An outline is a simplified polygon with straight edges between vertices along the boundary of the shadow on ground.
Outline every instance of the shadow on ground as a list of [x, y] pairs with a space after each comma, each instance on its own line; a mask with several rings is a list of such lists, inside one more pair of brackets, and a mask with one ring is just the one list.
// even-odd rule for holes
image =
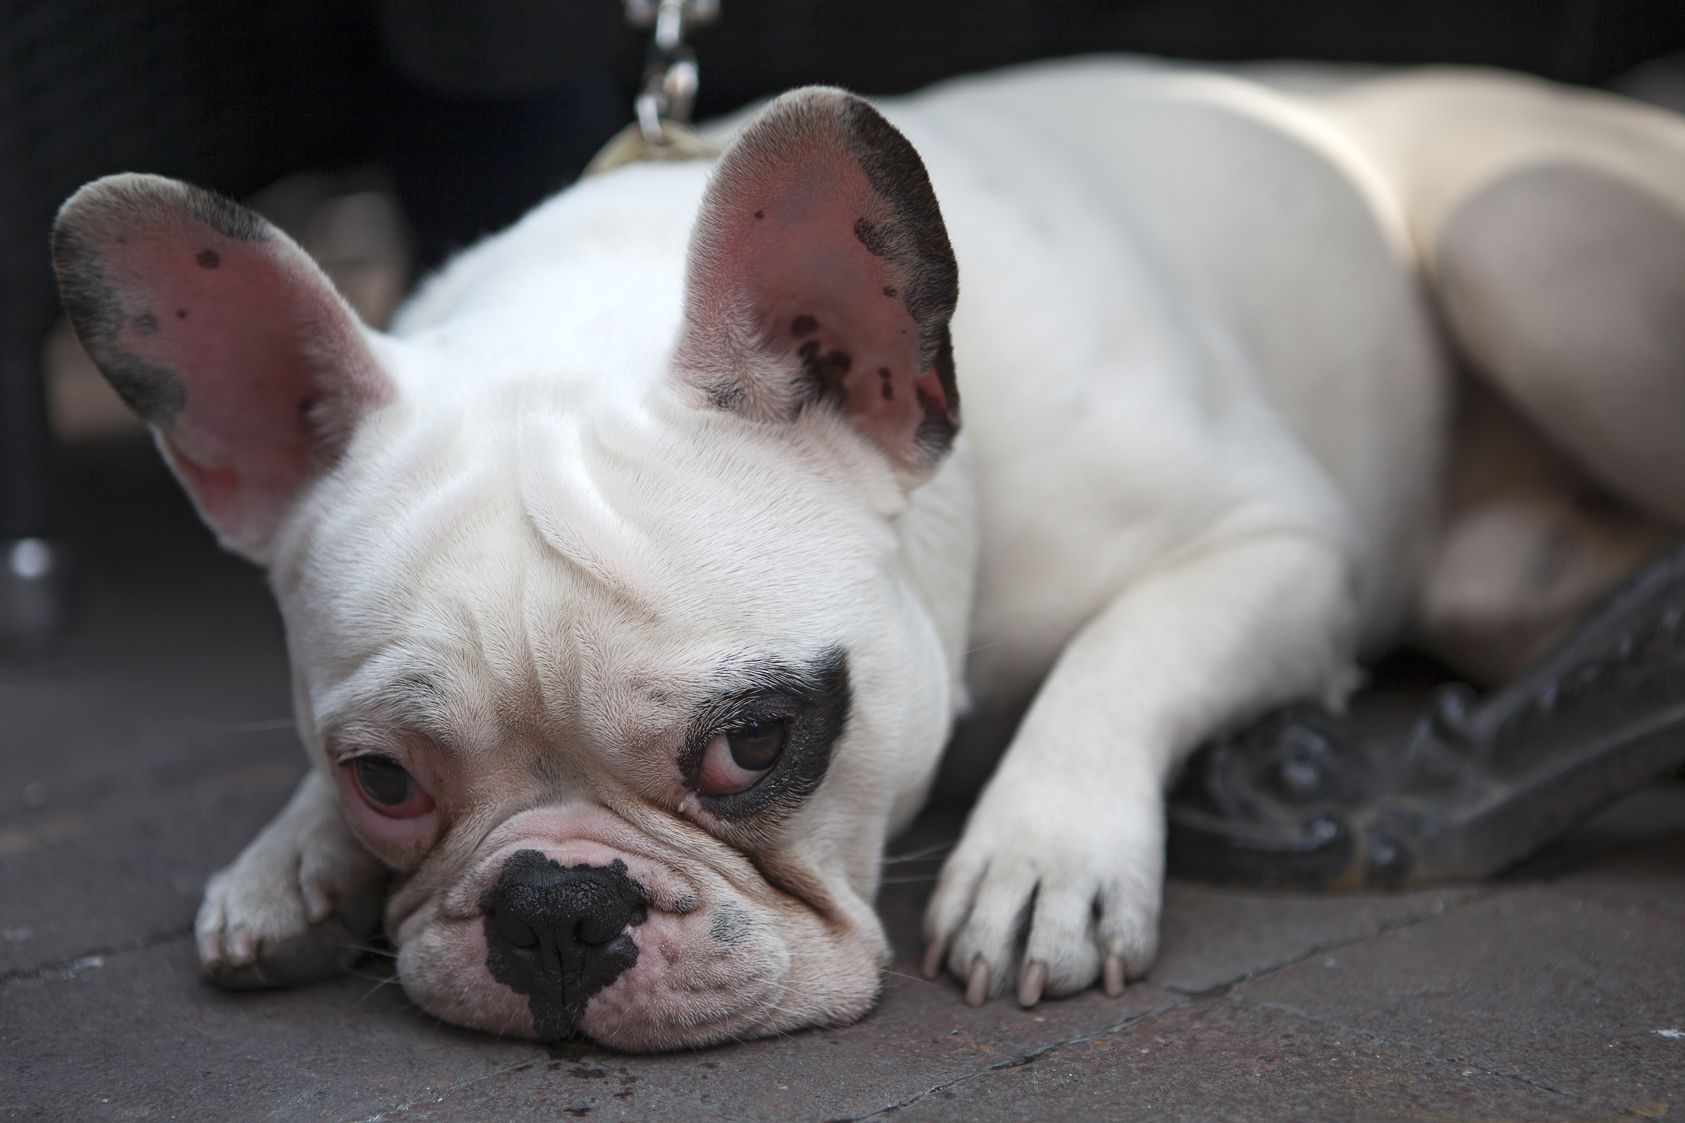
[[[288, 992], [225, 994], [197, 980], [189, 928], [206, 875], [229, 861], [286, 798], [305, 766], [291, 732], [281, 629], [257, 571], [215, 550], [142, 438], [86, 443], [71, 453], [82, 592], [76, 635], [52, 660], [0, 673], [0, 1119], [530, 1120], [1133, 1119], [1613, 1120], [1685, 1115], [1685, 783], [1647, 788], [1500, 881], [1414, 893], [1306, 896], [1169, 885], [1161, 956], [1150, 977], [1114, 1000], [1091, 993], [1024, 1011], [1005, 1001], [970, 1010], [954, 984], [916, 978], [919, 914], [937, 864], [915, 857], [958, 832], [957, 816], [931, 813], [893, 847], [881, 905], [897, 954], [879, 1007], [857, 1026], [654, 1058], [547, 1048], [446, 1027], [409, 1005], [376, 956], [336, 983]], [[1407, 709], [1411, 684], [1395, 684], [1364, 701], [1378, 721]]]

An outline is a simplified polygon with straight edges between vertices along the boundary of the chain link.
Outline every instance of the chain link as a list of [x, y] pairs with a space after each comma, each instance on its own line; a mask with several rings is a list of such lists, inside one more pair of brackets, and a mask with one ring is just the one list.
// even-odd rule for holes
[[668, 124], [688, 126], [698, 88], [699, 74], [694, 52], [682, 41], [686, 32], [714, 21], [720, 14], [719, 0], [624, 0], [627, 21], [635, 27], [655, 29], [646, 61], [643, 87], [635, 101], [637, 123], [648, 145], [662, 144], [668, 137]]

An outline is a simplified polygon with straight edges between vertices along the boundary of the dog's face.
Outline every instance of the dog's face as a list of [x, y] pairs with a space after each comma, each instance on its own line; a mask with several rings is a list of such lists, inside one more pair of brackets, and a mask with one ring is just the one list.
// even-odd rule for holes
[[366, 336], [297, 248], [255, 216], [171, 181], [122, 176], [85, 188], [62, 213], [54, 247], [72, 321], [107, 376], [155, 426], [164, 453], [224, 543], [269, 566], [287, 624], [301, 732], [362, 841], [400, 875], [386, 913], [406, 991], [430, 1013], [495, 1032], [558, 1039], [580, 1032], [623, 1049], [672, 1048], [857, 1017], [874, 999], [885, 940], [870, 905], [891, 808], [926, 782], [947, 729], [954, 672], [927, 607], [904, 578], [894, 520], [952, 443], [958, 416], [946, 331], [956, 294], [954, 263], [923, 168], [907, 143], [862, 102], [834, 91], [805, 91], [774, 102], [732, 143], [709, 184], [690, 246], [682, 307], [611, 307], [555, 319], [597, 334], [558, 339], [555, 322], [480, 329], [450, 326], [397, 341]]

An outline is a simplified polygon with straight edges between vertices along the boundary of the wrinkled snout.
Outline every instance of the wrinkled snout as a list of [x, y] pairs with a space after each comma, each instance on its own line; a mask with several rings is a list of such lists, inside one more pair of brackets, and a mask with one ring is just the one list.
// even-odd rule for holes
[[528, 999], [537, 1038], [558, 1042], [575, 1034], [590, 999], [637, 962], [639, 950], [628, 930], [645, 922], [650, 901], [644, 889], [629, 875], [625, 862], [618, 860], [607, 866], [563, 866], [536, 849], [517, 850], [505, 861], [499, 881], [482, 895], [487, 970], [495, 980]]

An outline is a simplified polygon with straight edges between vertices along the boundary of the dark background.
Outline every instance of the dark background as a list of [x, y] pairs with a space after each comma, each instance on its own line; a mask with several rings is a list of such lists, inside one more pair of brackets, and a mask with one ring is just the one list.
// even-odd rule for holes
[[[241, 197], [294, 170], [378, 163], [390, 174], [410, 220], [423, 267], [509, 221], [572, 178], [607, 137], [628, 121], [648, 34], [625, 28], [617, 0], [10, 0], [0, 7], [0, 493], [0, 540], [54, 533], [59, 520], [37, 367], [40, 338], [58, 308], [46, 256], [46, 233], [58, 203], [85, 180], [120, 170], [162, 172]], [[760, 0], [724, 0], [721, 21], [690, 36], [702, 65], [701, 117], [793, 85], [827, 81], [877, 95], [906, 91], [952, 74], [1043, 57], [1112, 49], [1211, 60], [1294, 58], [1389, 63], [1452, 62], [1500, 65], [1572, 82], [1603, 83], [1644, 60], [1685, 48], [1685, 3], [1676, 0]]]

